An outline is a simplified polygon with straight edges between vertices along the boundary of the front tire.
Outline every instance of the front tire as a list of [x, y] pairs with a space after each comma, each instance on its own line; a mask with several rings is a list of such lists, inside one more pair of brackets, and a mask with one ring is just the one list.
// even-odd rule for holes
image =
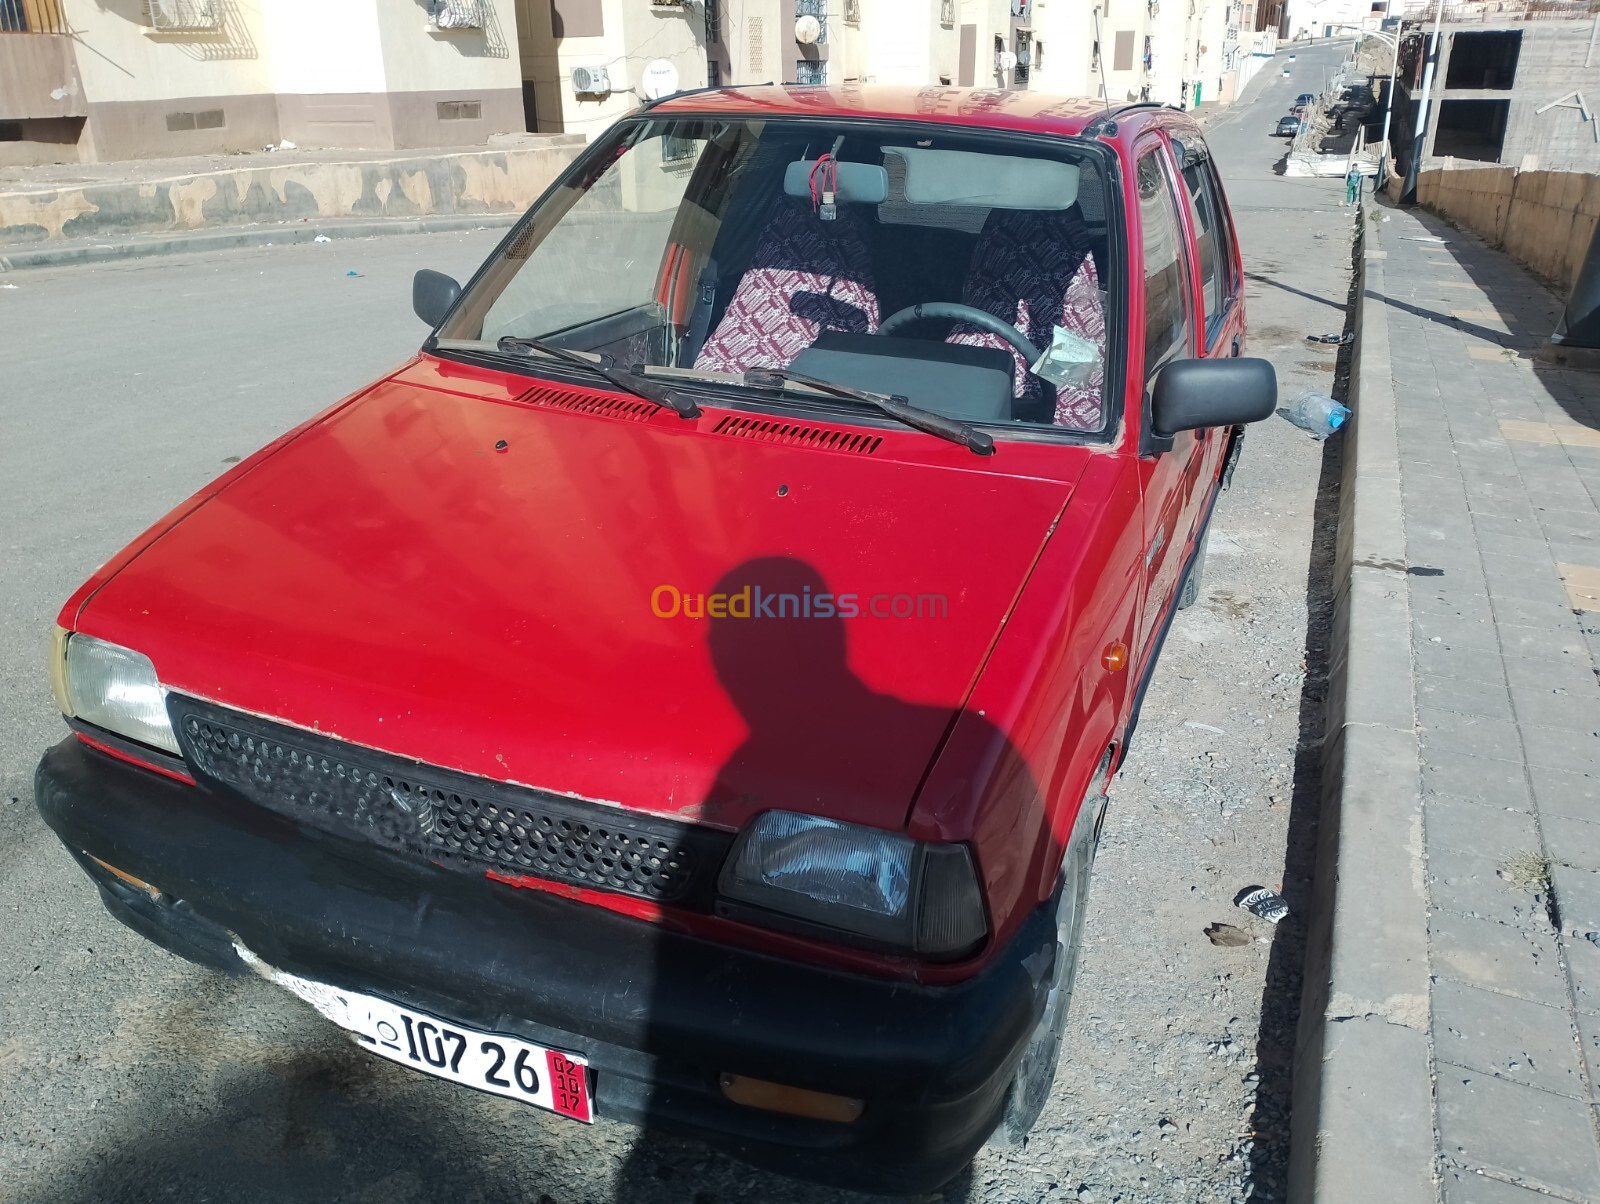
[[1007, 1094], [1001, 1120], [990, 1140], [991, 1146], [1021, 1147], [1042, 1113], [1052, 1089], [1075, 982], [1091, 873], [1105, 797], [1096, 789], [1084, 800], [1063, 862], [1061, 886], [1057, 896], [1057, 948], [1045, 1008], [1027, 1044]]

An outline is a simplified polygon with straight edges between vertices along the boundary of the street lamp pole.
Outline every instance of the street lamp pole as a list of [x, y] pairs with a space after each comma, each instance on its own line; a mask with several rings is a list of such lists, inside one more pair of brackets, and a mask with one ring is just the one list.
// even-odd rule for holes
[[1361, 37], [1372, 37], [1392, 46], [1392, 59], [1380, 145], [1380, 163], [1377, 177], [1380, 187], [1385, 175], [1385, 166], [1389, 157], [1389, 140], [1397, 78], [1400, 38], [1398, 29], [1392, 36], [1379, 31], [1365, 30], [1357, 25], [1357, 53], [1358, 57]]
[[1433, 32], [1431, 38], [1428, 58], [1425, 66], [1419, 112], [1416, 123], [1411, 154], [1400, 199], [1402, 205], [1415, 205], [1419, 173], [1428, 131], [1430, 112], [1430, 94], [1440, 50], [1443, 0], [1437, 0]]
[[1398, 28], [1393, 35], [1393, 55], [1380, 144], [1380, 160], [1377, 178], [1377, 187], [1382, 187], [1385, 182], [1390, 151], [1389, 141], [1394, 99], [1397, 81], [1398, 59], [1400, 44], [1400, 34]]

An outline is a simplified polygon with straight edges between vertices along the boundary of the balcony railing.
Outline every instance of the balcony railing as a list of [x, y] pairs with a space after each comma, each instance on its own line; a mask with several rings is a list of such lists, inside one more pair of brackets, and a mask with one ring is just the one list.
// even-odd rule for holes
[[69, 32], [62, 9], [61, 0], [0, 0], [0, 34], [12, 33], [61, 34]]

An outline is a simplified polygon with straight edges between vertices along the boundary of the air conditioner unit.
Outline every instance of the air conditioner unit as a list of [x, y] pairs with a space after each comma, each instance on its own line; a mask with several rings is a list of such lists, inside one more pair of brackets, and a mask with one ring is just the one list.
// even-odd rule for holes
[[571, 75], [573, 89], [576, 94], [585, 95], [603, 95], [613, 91], [609, 77], [608, 68], [604, 66], [574, 66]]

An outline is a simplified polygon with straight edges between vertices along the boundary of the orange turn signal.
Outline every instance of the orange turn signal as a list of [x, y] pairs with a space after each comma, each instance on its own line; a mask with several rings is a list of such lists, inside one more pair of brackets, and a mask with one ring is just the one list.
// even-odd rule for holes
[[863, 1100], [797, 1088], [744, 1076], [723, 1072], [720, 1077], [720, 1088], [727, 1099], [741, 1105], [796, 1116], [842, 1123], [853, 1123], [861, 1116], [864, 1106]]
[[1128, 649], [1126, 645], [1118, 640], [1107, 645], [1102, 656], [1102, 663], [1108, 671], [1116, 672], [1124, 670], [1128, 663]]

